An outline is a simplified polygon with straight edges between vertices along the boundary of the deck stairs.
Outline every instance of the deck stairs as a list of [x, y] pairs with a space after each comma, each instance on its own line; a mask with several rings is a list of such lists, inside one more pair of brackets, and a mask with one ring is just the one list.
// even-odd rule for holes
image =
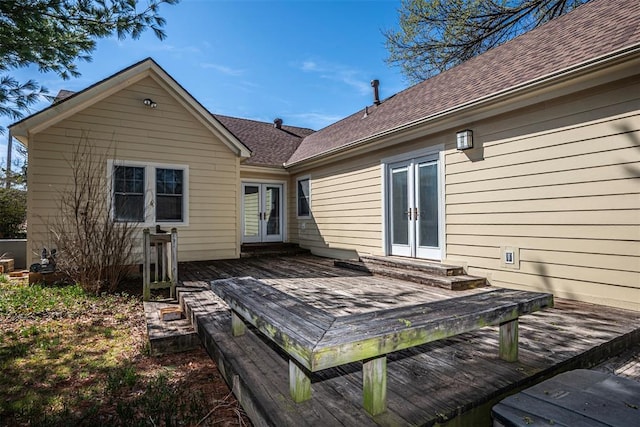
[[485, 278], [465, 274], [464, 267], [444, 264], [432, 261], [391, 256], [386, 257], [378, 256], [361, 256], [359, 261], [343, 260], [334, 260], [335, 266], [342, 267], [398, 279], [451, 290], [465, 290], [479, 287], [488, 286]]

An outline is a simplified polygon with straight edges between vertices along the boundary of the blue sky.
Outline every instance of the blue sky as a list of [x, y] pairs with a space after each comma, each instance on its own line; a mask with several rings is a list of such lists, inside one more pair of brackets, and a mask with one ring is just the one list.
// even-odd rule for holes
[[[42, 74], [33, 68], [10, 71], [12, 75], [22, 81], [34, 78], [55, 94], [61, 89], [78, 91], [146, 57], [152, 57], [189, 92], [213, 113], [270, 122], [277, 117], [283, 118], [285, 124], [319, 129], [359, 110], [372, 103], [371, 79], [380, 79], [380, 97], [385, 98], [404, 89], [407, 85], [398, 68], [388, 66], [384, 61], [387, 56], [382, 30], [397, 28], [400, 0], [290, 0], [286, 1], [210, 0], [183, 0], [175, 6], [162, 6], [161, 15], [167, 19], [166, 28], [167, 38], [161, 42], [149, 31], [137, 40], [104, 39], [99, 41], [91, 63], [79, 63], [80, 77], [64, 81], [54, 74]], [[0, 161], [5, 164], [7, 138], [0, 135]], [[44, 102], [32, 108], [32, 112], [38, 111], [49, 104]], [[0, 124], [5, 127], [12, 121], [2, 116]]]

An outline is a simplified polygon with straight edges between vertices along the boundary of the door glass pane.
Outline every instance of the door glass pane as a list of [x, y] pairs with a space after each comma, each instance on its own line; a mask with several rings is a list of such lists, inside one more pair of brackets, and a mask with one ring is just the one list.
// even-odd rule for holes
[[259, 187], [248, 185], [244, 187], [244, 231], [244, 236], [251, 237], [257, 237], [259, 233]]
[[280, 235], [280, 188], [267, 186], [265, 192], [265, 209], [266, 231], [267, 235]]
[[435, 162], [430, 164], [420, 164], [418, 167], [418, 207], [419, 211], [418, 220], [418, 246], [439, 247], [438, 218], [438, 188], [437, 165]]
[[392, 244], [403, 244], [405, 245], [409, 243], [409, 225], [407, 212], [408, 210], [408, 183], [407, 178], [408, 172], [406, 168], [392, 170], [391, 179], [391, 187], [392, 195], [391, 199], [392, 231]]

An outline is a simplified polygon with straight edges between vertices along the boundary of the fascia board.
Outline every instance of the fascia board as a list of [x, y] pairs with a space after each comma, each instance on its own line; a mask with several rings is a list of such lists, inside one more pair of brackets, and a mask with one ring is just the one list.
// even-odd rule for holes
[[213, 134], [218, 138], [233, 152], [237, 155], [243, 158], [249, 158], [252, 152], [239, 140], [232, 134], [207, 110], [187, 91], [157, 65], [153, 64], [154, 73], [149, 76], [170, 94], [200, 122], [204, 126]]
[[108, 97], [120, 90], [129, 86], [149, 76], [150, 62], [145, 61], [139, 65], [114, 76], [95, 86], [85, 91], [76, 94], [73, 98], [50, 107], [10, 127], [12, 133], [16, 138], [23, 137], [29, 138], [30, 136], [38, 133]]
[[[638, 73], [640, 66], [640, 43], [546, 75], [525, 83], [474, 100], [359, 140], [293, 163], [284, 163], [285, 168], [294, 173], [304, 168], [312, 167], [325, 162], [355, 155], [362, 151], [387, 147], [419, 137], [430, 135], [457, 125], [484, 119], [504, 112], [587, 88], [586, 80], [590, 76], [594, 79], [601, 78], [603, 84], [607, 74], [611, 81]], [[557, 86], [563, 86], [559, 91]]]
[[269, 166], [243, 165], [241, 162], [240, 167], [240, 172], [251, 173], [255, 173], [270, 174], [288, 176], [290, 173], [281, 167]]
[[149, 59], [131, 68], [121, 72], [86, 90], [78, 93], [71, 99], [49, 107], [9, 127], [13, 136], [26, 146], [30, 137], [89, 107], [123, 89], [132, 85], [145, 78], [150, 77], [168, 92], [202, 124], [213, 134], [221, 140], [233, 153], [244, 158], [251, 156], [251, 151], [222, 125], [183, 88], [157, 64], [153, 60]]

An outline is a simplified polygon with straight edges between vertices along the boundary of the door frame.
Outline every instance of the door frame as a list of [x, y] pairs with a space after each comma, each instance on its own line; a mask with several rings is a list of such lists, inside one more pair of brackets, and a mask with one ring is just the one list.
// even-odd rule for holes
[[411, 160], [426, 157], [436, 156], [439, 165], [438, 172], [439, 189], [438, 187], [439, 203], [438, 211], [439, 219], [440, 260], [446, 259], [446, 218], [445, 214], [446, 210], [445, 201], [445, 161], [444, 144], [438, 144], [421, 149], [403, 153], [381, 159], [381, 188], [382, 212], [381, 219], [382, 241], [382, 251], [385, 256], [391, 256], [391, 233], [389, 221], [391, 217], [389, 210], [390, 208], [389, 197], [390, 193], [389, 189], [390, 167], [394, 164], [411, 161]]
[[[240, 183], [240, 235], [241, 243], [257, 243], [280, 242], [286, 242], [288, 237], [287, 226], [288, 228], [288, 207], [287, 198], [288, 196], [287, 181], [281, 180], [249, 179], [243, 179]], [[260, 187], [260, 199], [259, 203], [262, 203], [263, 194], [262, 189], [264, 185], [279, 185], [281, 189], [281, 215], [280, 219], [281, 235], [282, 239], [274, 240], [263, 240], [263, 234], [261, 231], [259, 240], [246, 240], [244, 234], [245, 218], [244, 213], [245, 209], [244, 202], [244, 189], [246, 185], [255, 185]]]

